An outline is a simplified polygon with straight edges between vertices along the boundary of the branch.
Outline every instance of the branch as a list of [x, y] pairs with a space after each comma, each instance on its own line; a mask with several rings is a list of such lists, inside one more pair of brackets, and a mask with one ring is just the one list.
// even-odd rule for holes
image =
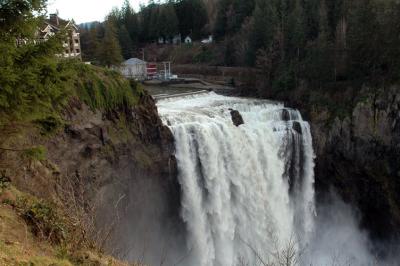
[[0, 150], [7, 151], [18, 152], [22, 152], [26, 151], [26, 149], [22, 149], [21, 151], [21, 149], [17, 149], [5, 148], [0, 147]]

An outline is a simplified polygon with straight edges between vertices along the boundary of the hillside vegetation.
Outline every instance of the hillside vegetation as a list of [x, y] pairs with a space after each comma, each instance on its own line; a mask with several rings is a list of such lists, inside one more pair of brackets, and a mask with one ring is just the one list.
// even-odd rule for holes
[[[152, 2], [135, 13], [127, 1], [121, 10], [112, 10], [105, 22], [82, 30], [83, 47], [90, 48], [84, 58], [103, 64], [107, 64], [94, 51], [99, 51], [105, 40], [110, 38], [114, 39], [114, 44], [120, 47], [122, 56], [128, 58], [133, 56], [142, 57], [144, 51], [147, 60], [165, 59], [187, 64], [189, 59], [195, 64], [256, 67], [260, 73], [258, 94], [265, 97], [270, 90], [281, 91], [294, 89], [303, 85], [313, 89], [321, 89], [332, 84], [339, 87], [354, 86], [359, 87], [364, 83], [384, 85], [398, 81], [400, 77], [400, 33], [400, 3], [395, 0], [356, 0], [352, 1], [342, 0], [335, 1], [321, 0], [250, 0], [246, 1], [238, 0], [176, 0], [170, 1]], [[169, 53], [161, 57], [148, 48], [150, 43], [157, 43], [159, 39], [171, 41], [172, 37], [180, 33], [183, 38], [189, 34], [196, 42], [212, 33], [215, 40], [214, 45], [184, 45], [180, 48], [168, 49]], [[176, 56], [177, 52], [188, 56]]]
[[99, 265], [122, 266], [128, 265], [114, 259], [114, 258], [103, 255], [97, 251], [90, 250], [82, 247], [71, 247], [74, 243], [72, 239], [72, 235], [69, 231], [73, 229], [65, 214], [61, 214], [53, 204], [21, 192], [11, 185], [1, 180], [0, 198], [1, 202], [0, 207], [0, 265], [14, 266], [27, 265], [54, 265], [61, 266], [84, 265]]
[[[37, 27], [41, 22], [46, 8], [47, 0], [27, 0], [23, 1], [8, 0], [0, 2], [0, 265], [126, 265], [102, 254], [102, 250], [91, 238], [90, 233], [77, 213], [69, 213], [65, 207], [71, 203], [64, 200], [77, 200], [69, 195], [64, 199], [49, 189], [57, 190], [56, 186], [59, 175], [56, 164], [51, 163], [45, 145], [56, 134], [64, 129], [66, 124], [65, 113], [73, 106], [90, 109], [91, 114], [125, 111], [138, 105], [143, 92], [137, 83], [125, 79], [115, 70], [86, 65], [77, 60], [69, 60], [61, 58], [62, 44], [66, 35], [64, 31], [45, 42], [35, 43], [35, 34]], [[25, 40], [26, 44], [20, 46], [15, 42], [19, 39]], [[24, 180], [24, 186], [16, 180]]]
[[[48, 42], [34, 43], [37, 26], [41, 23], [43, 17], [35, 15], [44, 11], [47, 1], [13, 1], [9, 0], [0, 6], [1, 21], [5, 19], [7, 23], [1, 22], [0, 28], [0, 112], [2, 123], [6, 119], [31, 121], [35, 119], [42, 119], [49, 115], [53, 115], [60, 111], [72, 97], [77, 97], [93, 108], [100, 108], [107, 109], [119, 107], [130, 107], [137, 103], [140, 92], [136, 84], [126, 80], [116, 72], [112, 70], [85, 65], [79, 61], [65, 60], [55, 54], [61, 54], [63, 40], [66, 36], [65, 31], [51, 38]], [[24, 45], [16, 45], [16, 39], [23, 39], [28, 42]]]

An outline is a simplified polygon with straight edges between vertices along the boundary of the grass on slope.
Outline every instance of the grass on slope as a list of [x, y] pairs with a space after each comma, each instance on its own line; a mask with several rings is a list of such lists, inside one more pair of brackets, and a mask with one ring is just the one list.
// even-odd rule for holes
[[118, 261], [110, 257], [102, 255], [94, 251], [87, 250], [83, 250], [71, 252], [65, 245], [52, 243], [51, 240], [40, 237], [35, 232], [35, 226], [28, 223], [26, 218], [19, 208], [14, 205], [20, 197], [27, 197], [33, 201], [38, 200], [16, 190], [13, 186], [3, 186], [0, 190], [0, 266], [39, 266], [46, 265], [61, 266], [84, 265], [99, 265], [122, 266], [127, 266], [127, 264]]
[[95, 109], [111, 110], [109, 109], [131, 107], [137, 104], [140, 96], [143, 92], [140, 86], [135, 81], [129, 81], [121, 76], [119, 73], [113, 70], [87, 65], [75, 62], [73, 65], [75, 67], [77, 74], [75, 81], [75, 92], [79, 98], [92, 108]]
[[[2, 101], [0, 105], [0, 126], [13, 122], [36, 122], [44, 124], [46, 126], [60, 123], [60, 114], [72, 98], [78, 98], [93, 109], [99, 109], [105, 111], [113, 109], [120, 109], [129, 108], [137, 104], [140, 96], [143, 92], [138, 83], [126, 79], [119, 73], [115, 70], [88, 65], [76, 60], [60, 60], [52, 59], [49, 63], [44, 61], [42, 68], [49, 68], [53, 71], [42, 71], [39, 73], [31, 73], [32, 76], [40, 76], [33, 81], [28, 81], [11, 82], [11, 80], [6, 80], [13, 93], [9, 93], [5, 90], [0, 90], [0, 97]], [[2, 85], [0, 82], [0, 89]]]

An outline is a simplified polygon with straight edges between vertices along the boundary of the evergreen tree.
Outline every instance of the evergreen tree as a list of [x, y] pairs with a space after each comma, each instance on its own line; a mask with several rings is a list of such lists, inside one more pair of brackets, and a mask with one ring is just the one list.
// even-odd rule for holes
[[306, 22], [306, 38], [308, 41], [312, 41], [316, 39], [318, 37], [319, 31], [319, 4], [320, 0], [305, 0], [304, 2]]
[[179, 23], [179, 31], [183, 36], [191, 34], [194, 39], [201, 38], [203, 30], [205, 26], [208, 22], [208, 18], [207, 11], [204, 4], [201, 0], [179, 0], [175, 5], [177, 15]]
[[383, 61], [381, 67], [388, 72], [389, 72], [391, 77], [396, 81], [400, 80], [400, 2], [394, 0], [390, 0], [385, 10], [385, 14], [383, 29], [381, 36], [381, 42], [384, 47], [382, 50]]
[[140, 31], [139, 29], [140, 35], [139, 39], [141, 42], [145, 42], [150, 41], [150, 36], [149, 32], [151, 19], [152, 7], [155, 5], [150, 5], [148, 6], [141, 6], [140, 17], [139, 23], [140, 27]]
[[240, 0], [223, 0], [219, 2], [219, 5], [216, 22], [214, 33], [217, 39], [225, 36], [226, 35], [233, 35], [239, 31], [246, 18], [250, 17], [254, 11], [255, 5], [255, 0], [242, 1]]
[[123, 24], [119, 27], [118, 32], [118, 38], [121, 49], [122, 55], [124, 59], [128, 59], [132, 57], [133, 53], [133, 43], [130, 37], [129, 33], [124, 24]]
[[23, 1], [17, 0], [2, 0], [0, 4], [0, 37], [2, 41], [9, 40], [13, 40], [16, 38], [29, 38], [34, 36], [37, 26], [43, 18], [47, 3], [47, 0], [27, 0]]
[[160, 14], [158, 22], [159, 25], [160, 35], [167, 39], [171, 39], [174, 35], [178, 33], [178, 19], [175, 10], [174, 6], [172, 3], [168, 3], [164, 5], [161, 8]]
[[382, 29], [379, 26], [379, 21], [375, 12], [372, 0], [354, 0], [350, 7], [349, 28], [348, 37], [350, 53], [349, 56], [349, 61], [351, 73], [354, 77], [372, 76], [377, 77], [379, 73], [381, 55], [383, 51], [381, 49], [380, 33]]
[[305, 12], [301, 0], [295, 0], [295, 4], [291, 13], [289, 17], [288, 28], [288, 46], [290, 55], [299, 60], [300, 54], [305, 47], [306, 37], [306, 25]]
[[99, 36], [98, 30], [100, 27], [100, 25], [95, 25], [91, 27], [91, 28], [83, 30], [81, 29], [80, 34], [81, 32], [80, 38], [81, 40], [82, 58], [85, 61], [96, 61], [96, 58], [97, 52], [99, 48]]
[[160, 9], [159, 5], [153, 4], [152, 4], [150, 8], [151, 8], [150, 15], [150, 22], [147, 29], [149, 38], [149, 40], [153, 41], [157, 39], [159, 37], [160, 33], [159, 24], [160, 26], [160, 19], [159, 17], [160, 13]]
[[250, 63], [255, 64], [256, 54], [259, 49], [268, 49], [271, 47], [278, 30], [278, 16], [276, 7], [273, 1], [265, 0], [257, 0], [253, 17], [254, 18], [253, 31], [251, 35], [249, 55]]
[[216, 22], [214, 26], [214, 33], [215, 37], [217, 40], [221, 39], [226, 36], [227, 30], [227, 11], [231, 5], [232, 0], [220, 0], [218, 4], [218, 10], [217, 15]]
[[328, 17], [328, 13], [327, 9], [326, 0], [322, 0], [320, 1], [319, 18], [319, 31], [318, 37], [320, 42], [327, 42], [329, 37], [329, 30]]
[[[41, 118], [51, 115], [54, 109], [65, 101], [70, 90], [71, 78], [71, 73], [63, 67], [65, 64], [56, 58], [56, 54], [62, 53], [62, 44], [65, 39], [65, 34], [62, 32], [51, 37], [48, 41], [39, 43], [34, 42], [36, 36], [38, 24], [41, 20], [46, 6], [46, 1], [32, 0], [28, 1], [8, 0], [0, 3], [0, 115], [2, 118], [0, 123], [4, 122], [4, 118], [17, 119]], [[16, 40], [23, 37], [27, 44], [21, 45], [16, 45]]]
[[305, 12], [301, 0], [296, 0], [292, 11], [289, 17], [288, 28], [287, 48], [287, 53], [292, 61], [292, 66], [295, 77], [296, 87], [299, 83], [299, 76], [302, 69], [302, 61], [301, 61], [304, 56], [304, 50], [306, 43], [306, 25]]
[[101, 64], [109, 67], [117, 65], [121, 63], [123, 59], [121, 53], [121, 48], [118, 41], [116, 28], [114, 24], [111, 20], [107, 20], [105, 24], [105, 31], [104, 36], [99, 46], [98, 53], [98, 59]]
[[305, 77], [316, 86], [321, 87], [324, 83], [334, 81], [335, 77], [333, 57], [334, 56], [333, 47], [332, 43], [329, 40], [329, 32], [328, 15], [327, 6], [325, 0], [321, 0], [319, 7], [318, 31], [318, 35], [317, 39], [310, 42], [308, 48], [309, 52], [308, 52], [306, 60], [306, 64]]
[[[139, 38], [140, 31], [139, 26], [138, 17], [135, 13], [128, 0], [125, 0], [124, 4], [121, 11], [122, 21], [126, 30], [127, 30], [131, 41], [133, 45], [137, 45]], [[121, 24], [120, 27], [122, 27]]]

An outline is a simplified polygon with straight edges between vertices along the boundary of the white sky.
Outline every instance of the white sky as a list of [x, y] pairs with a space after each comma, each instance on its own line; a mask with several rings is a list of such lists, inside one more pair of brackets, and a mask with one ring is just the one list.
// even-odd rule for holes
[[[110, 12], [113, 7], [121, 7], [124, 1], [125, 0], [48, 0], [48, 14], [54, 13], [58, 10], [60, 17], [64, 19], [74, 19], [76, 23], [80, 24], [80, 23], [96, 21], [103, 21], [105, 16]], [[138, 12], [140, 3], [147, 3], [147, 0], [130, 0], [131, 6]]]

